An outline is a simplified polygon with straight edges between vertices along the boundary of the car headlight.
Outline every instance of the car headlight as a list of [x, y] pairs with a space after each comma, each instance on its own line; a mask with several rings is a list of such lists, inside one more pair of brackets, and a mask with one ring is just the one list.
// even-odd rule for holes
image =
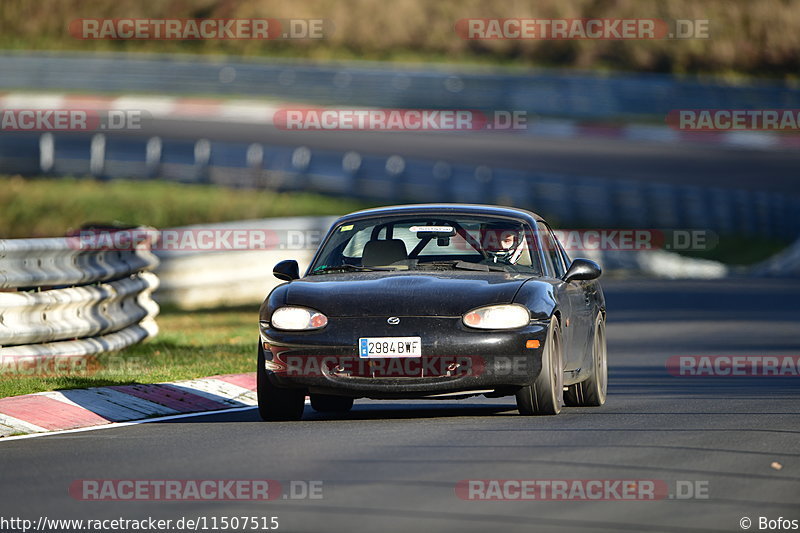
[[522, 327], [526, 325], [530, 322], [530, 315], [527, 308], [518, 304], [503, 304], [501, 305], [492, 305], [472, 310], [465, 314], [462, 319], [465, 325], [472, 328], [485, 329], [510, 329]]
[[326, 326], [328, 322], [327, 316], [315, 310], [302, 307], [290, 306], [277, 308], [273, 313], [270, 322], [273, 327], [278, 329], [295, 331], [320, 329]]

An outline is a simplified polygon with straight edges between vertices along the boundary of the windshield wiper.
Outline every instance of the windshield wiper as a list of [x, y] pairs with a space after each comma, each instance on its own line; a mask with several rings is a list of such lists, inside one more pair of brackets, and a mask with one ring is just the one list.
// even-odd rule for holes
[[435, 261], [418, 263], [416, 268], [424, 268], [428, 266], [435, 267], [448, 267], [456, 269], [487, 272], [492, 271], [506, 272], [507, 270], [502, 265], [492, 265], [473, 263], [461, 260], [454, 260], [452, 261]]
[[327, 266], [318, 268], [312, 271], [311, 274], [318, 274], [334, 272], [369, 271], [393, 271], [397, 269], [389, 267], [369, 267], [357, 265], [345, 264], [339, 265]]

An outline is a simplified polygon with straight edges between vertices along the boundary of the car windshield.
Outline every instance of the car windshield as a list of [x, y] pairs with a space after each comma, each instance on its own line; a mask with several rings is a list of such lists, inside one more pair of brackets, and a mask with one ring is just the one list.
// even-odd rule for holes
[[511, 272], [535, 275], [541, 275], [538, 237], [525, 221], [510, 218], [458, 215], [424, 215], [420, 216], [384, 217], [346, 222], [336, 225], [308, 272], [313, 275], [341, 272], [354, 272], [398, 270], [461, 270], [495, 272]]

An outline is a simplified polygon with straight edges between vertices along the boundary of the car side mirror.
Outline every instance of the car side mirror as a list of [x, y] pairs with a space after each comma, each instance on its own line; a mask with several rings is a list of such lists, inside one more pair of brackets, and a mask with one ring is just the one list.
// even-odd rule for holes
[[577, 258], [574, 259], [569, 268], [562, 278], [563, 281], [568, 283], [577, 280], [591, 280], [599, 278], [602, 272], [602, 271], [599, 265], [593, 261], [587, 259]]
[[285, 260], [276, 264], [273, 269], [273, 275], [277, 278], [283, 281], [290, 281], [299, 279], [299, 267], [296, 260]]

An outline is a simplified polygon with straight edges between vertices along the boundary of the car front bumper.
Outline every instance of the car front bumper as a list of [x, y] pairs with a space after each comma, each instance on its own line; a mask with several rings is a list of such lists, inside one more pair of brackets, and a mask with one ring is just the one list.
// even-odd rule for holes
[[[519, 388], [535, 380], [541, 369], [541, 356], [547, 334], [548, 322], [531, 322], [525, 327], [512, 330], [477, 330], [464, 326], [460, 317], [400, 317], [399, 325], [388, 325], [385, 317], [340, 318], [330, 318], [328, 325], [322, 330], [304, 332], [290, 332], [261, 327], [261, 340], [265, 358], [265, 369], [272, 384], [279, 387], [306, 389], [310, 392], [372, 398], [398, 398], [448, 396], [478, 391], [488, 392]], [[358, 352], [358, 340], [363, 337], [421, 337], [422, 357], [360, 358]]]

